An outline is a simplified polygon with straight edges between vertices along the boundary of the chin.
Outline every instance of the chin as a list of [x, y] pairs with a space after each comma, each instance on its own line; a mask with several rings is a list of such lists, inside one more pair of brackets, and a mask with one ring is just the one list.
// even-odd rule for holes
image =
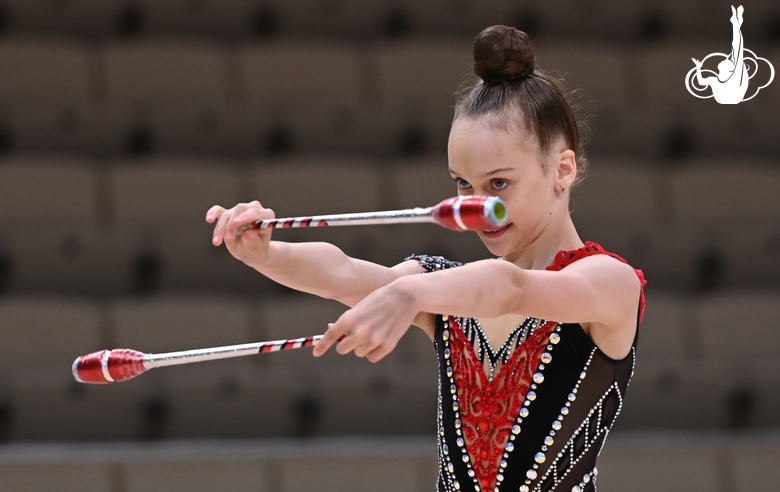
[[485, 246], [492, 255], [499, 257], [504, 257], [508, 255], [514, 251], [509, 242], [505, 241], [496, 241], [488, 239], [483, 236], [480, 233], [479, 236]]

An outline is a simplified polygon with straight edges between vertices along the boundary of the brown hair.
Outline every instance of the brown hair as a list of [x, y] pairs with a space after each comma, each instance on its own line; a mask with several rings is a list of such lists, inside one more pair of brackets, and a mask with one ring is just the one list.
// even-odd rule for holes
[[581, 133], [585, 133], [586, 127], [580, 128], [574, 111], [566, 95], [563, 80], [535, 68], [533, 45], [527, 34], [512, 27], [497, 25], [483, 30], [475, 39], [473, 48], [474, 72], [481, 80], [457, 93], [454, 120], [465, 117], [498, 116], [504, 124], [509, 124], [519, 115], [523, 118], [522, 122], [538, 139], [542, 156], [547, 156], [555, 140], [562, 136], [568, 148], [575, 151], [578, 169], [575, 185], [584, 178], [589, 164], [585, 154], [584, 146], [586, 138], [581, 138]]

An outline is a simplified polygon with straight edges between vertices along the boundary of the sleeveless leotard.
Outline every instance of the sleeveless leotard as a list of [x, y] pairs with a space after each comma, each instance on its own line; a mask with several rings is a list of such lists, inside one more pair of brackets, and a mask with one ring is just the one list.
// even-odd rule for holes
[[[596, 460], [620, 410], [633, 370], [639, 323], [644, 311], [644, 293], [642, 288], [635, 336], [631, 352], [623, 360], [613, 360], [601, 352], [579, 324], [528, 318], [513, 330], [500, 348], [494, 350], [476, 319], [437, 314], [434, 341], [439, 363], [438, 430], [438, 492], [477, 491], [547, 492], [552, 491], [592, 492], [596, 490]], [[582, 248], [559, 252], [547, 270], [560, 270], [578, 259], [595, 254], [607, 254], [624, 262], [625, 260], [589, 240]], [[439, 257], [412, 255], [406, 259], [415, 259], [429, 272], [462, 265]], [[646, 283], [642, 271], [635, 269], [643, 288]], [[486, 362], [492, 371], [486, 376], [484, 368]]]

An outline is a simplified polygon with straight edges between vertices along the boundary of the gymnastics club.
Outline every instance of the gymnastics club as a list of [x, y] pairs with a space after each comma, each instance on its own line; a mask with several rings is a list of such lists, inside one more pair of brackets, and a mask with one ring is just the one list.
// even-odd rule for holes
[[432, 222], [447, 228], [458, 231], [491, 229], [504, 224], [507, 220], [507, 205], [498, 197], [475, 195], [468, 195], [449, 198], [432, 207], [388, 211], [282, 218], [261, 220], [238, 231], [250, 229], [295, 228], [333, 226], [365, 225]]
[[184, 364], [286, 350], [314, 346], [324, 335], [316, 335], [303, 338], [262, 342], [157, 354], [148, 354], [129, 349], [103, 350], [78, 357], [71, 366], [73, 375], [77, 382], [93, 384], [105, 384], [129, 380], [153, 368]]

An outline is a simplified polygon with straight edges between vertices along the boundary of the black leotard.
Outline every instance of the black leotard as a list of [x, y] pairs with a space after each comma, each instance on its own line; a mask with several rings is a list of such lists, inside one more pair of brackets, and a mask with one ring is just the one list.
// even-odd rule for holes
[[[595, 491], [597, 457], [618, 414], [633, 370], [638, 330], [630, 353], [623, 360], [614, 360], [602, 353], [579, 324], [528, 318], [511, 332], [504, 344], [497, 350], [493, 350], [476, 319], [437, 315], [434, 341], [440, 369], [438, 406], [439, 462], [438, 492], [467, 491], [572, 491], [576, 492]], [[607, 254], [625, 262], [621, 258], [589, 240], [583, 248], [559, 252], [549, 270], [559, 270], [578, 259], [595, 254]], [[439, 257], [413, 255], [408, 259], [416, 259], [429, 272], [461, 265]], [[644, 308], [644, 296], [642, 288], [637, 323], [641, 320]], [[635, 269], [643, 288], [646, 283], [642, 271]], [[497, 372], [486, 375], [484, 368], [486, 362]]]

